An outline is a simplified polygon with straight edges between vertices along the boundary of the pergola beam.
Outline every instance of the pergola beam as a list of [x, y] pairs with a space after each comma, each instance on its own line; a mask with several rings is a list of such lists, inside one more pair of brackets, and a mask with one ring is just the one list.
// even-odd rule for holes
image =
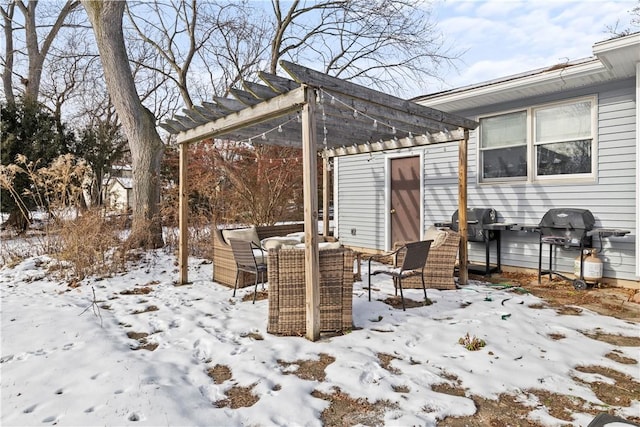
[[317, 152], [316, 143], [315, 92], [309, 88], [303, 87], [306, 101], [302, 110], [302, 143], [303, 177], [304, 218], [305, 248], [305, 277], [306, 337], [312, 341], [320, 339], [320, 283], [318, 235]]
[[411, 138], [406, 137], [395, 140], [386, 140], [353, 144], [347, 144], [337, 147], [325, 148], [325, 155], [328, 157], [335, 157], [349, 155], [387, 151], [404, 148], [408, 148], [441, 143], [460, 141], [464, 139], [464, 129], [460, 128], [449, 132], [443, 132], [432, 134], [428, 134], [418, 135]]
[[334, 77], [319, 72], [287, 61], [281, 60], [280, 64], [297, 82], [324, 89], [331, 92], [349, 94], [355, 98], [359, 98], [375, 104], [416, 115], [447, 125], [455, 127], [462, 127], [473, 129], [478, 126], [476, 122], [462, 117], [447, 113], [387, 94], [378, 91], [373, 89]]
[[264, 72], [259, 72], [258, 74], [259, 78], [265, 82], [271, 89], [279, 93], [285, 93], [297, 88], [300, 87], [300, 84], [290, 79]]
[[254, 106], [245, 108], [209, 123], [201, 125], [179, 134], [177, 139], [179, 143], [191, 142], [209, 138], [222, 136], [225, 134], [279, 117], [291, 112], [300, 110], [304, 102], [304, 90], [301, 86], [301, 88], [262, 102]]
[[250, 93], [255, 97], [262, 100], [266, 100], [274, 97], [280, 94], [282, 92], [277, 92], [268, 86], [258, 84], [253, 82], [243, 81], [243, 87]]

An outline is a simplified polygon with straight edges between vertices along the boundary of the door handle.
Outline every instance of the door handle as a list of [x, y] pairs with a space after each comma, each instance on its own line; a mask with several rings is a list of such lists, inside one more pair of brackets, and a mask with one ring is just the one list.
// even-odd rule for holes
[[390, 211], [391, 214], [395, 214], [396, 212], [397, 211], [393, 208], [391, 208]]

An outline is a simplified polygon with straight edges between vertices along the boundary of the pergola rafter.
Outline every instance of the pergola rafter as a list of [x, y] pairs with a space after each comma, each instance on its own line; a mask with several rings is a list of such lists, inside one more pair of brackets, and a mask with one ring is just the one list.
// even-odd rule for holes
[[[211, 138], [219, 138], [263, 144], [302, 148], [303, 168], [305, 243], [305, 275], [307, 303], [307, 338], [314, 340], [319, 338], [318, 208], [317, 197], [317, 154], [322, 153], [326, 177], [329, 157], [398, 149], [446, 142], [459, 141], [459, 206], [461, 242], [460, 253], [460, 281], [465, 284], [467, 279], [466, 260], [466, 175], [468, 130], [476, 128], [477, 122], [424, 106], [282, 60], [280, 66], [290, 75], [291, 79], [267, 73], [258, 73], [264, 84], [243, 82], [243, 89], [230, 89], [231, 98], [214, 97], [212, 102], [204, 102], [161, 124], [164, 129], [176, 135], [180, 148], [180, 227], [179, 252], [180, 284], [188, 283], [187, 268], [188, 252], [187, 231], [188, 169], [187, 146], [191, 143]], [[324, 180], [324, 211], [329, 212], [328, 180]], [[330, 228], [325, 221], [325, 232]]]

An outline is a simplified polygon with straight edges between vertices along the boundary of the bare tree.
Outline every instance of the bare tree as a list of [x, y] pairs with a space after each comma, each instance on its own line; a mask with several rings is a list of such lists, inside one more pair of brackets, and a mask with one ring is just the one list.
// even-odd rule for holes
[[193, 94], [225, 94], [228, 88], [238, 83], [242, 78], [254, 73], [265, 51], [264, 44], [265, 25], [263, 20], [252, 20], [250, 5], [246, 2], [218, 2], [214, 1], [200, 2], [196, 0], [178, 0], [165, 3], [138, 3], [127, 8], [127, 13], [134, 33], [128, 46], [134, 46], [137, 52], [153, 52], [150, 56], [140, 54], [140, 59], [134, 59], [135, 64], [163, 77], [164, 82], [169, 82], [177, 89], [184, 105], [188, 108], [193, 106]]
[[13, 40], [14, 36], [14, 25], [13, 21], [15, 9], [15, 2], [10, 2], [4, 7], [0, 7], [0, 13], [3, 19], [3, 28], [5, 43], [5, 53], [2, 61], [3, 73], [2, 71], [3, 89], [7, 103], [11, 105], [15, 103], [15, 98], [13, 92], [13, 88], [14, 58], [15, 56]]
[[610, 34], [614, 38], [626, 36], [637, 32], [640, 27], [640, 0], [638, 0], [637, 5], [632, 9], [628, 11], [631, 16], [629, 27], [621, 27], [620, 21], [618, 21], [613, 25], [607, 25], [605, 28], [606, 32]]
[[[59, 11], [57, 10], [53, 11], [54, 20], [52, 24], [44, 23], [38, 24], [36, 10], [39, 3], [37, 0], [31, 0], [26, 2], [20, 1], [15, 2], [18, 8], [22, 12], [24, 19], [24, 25], [25, 39], [28, 61], [28, 69], [27, 76], [22, 78], [22, 82], [25, 87], [25, 91], [24, 96], [26, 100], [36, 101], [40, 93], [40, 87], [43, 70], [43, 65], [53, 43], [60, 30], [64, 25], [67, 18], [80, 4], [78, 0], [68, 0]], [[44, 36], [41, 43], [39, 33], [42, 27], [50, 27], [49, 31]]]
[[440, 66], [450, 66], [459, 55], [447, 48], [431, 17], [428, 3], [421, 0], [329, 0], [309, 2], [296, 0], [288, 4], [289, 8], [285, 11], [280, 0], [271, 0], [275, 21], [274, 31], [271, 40], [270, 71], [275, 74], [279, 59], [286, 58], [296, 62], [322, 65], [324, 72], [346, 80], [357, 79], [359, 83], [399, 93], [418, 82], [424, 82], [438, 78]]
[[155, 117], [141, 102], [136, 89], [127, 54], [123, 31], [124, 2], [87, 0], [82, 0], [92, 26], [104, 71], [104, 75], [108, 90], [128, 140], [131, 153], [134, 188], [133, 222], [131, 240], [134, 245], [148, 247], [161, 247], [163, 243], [161, 223], [159, 214], [160, 184], [160, 165], [163, 149], [162, 143], [155, 126]]

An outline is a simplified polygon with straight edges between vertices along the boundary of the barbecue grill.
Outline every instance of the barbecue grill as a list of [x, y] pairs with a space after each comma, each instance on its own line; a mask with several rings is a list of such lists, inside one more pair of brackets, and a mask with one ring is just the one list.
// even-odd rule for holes
[[[488, 229], [491, 225], [496, 223], [497, 217], [496, 210], [492, 208], [467, 208], [467, 242], [481, 242], [485, 243], [485, 247], [486, 263], [484, 267], [484, 274], [487, 275], [491, 272], [500, 270], [500, 248], [499, 229]], [[497, 265], [494, 269], [490, 267], [490, 241], [496, 241]], [[452, 214], [451, 229], [457, 232], [459, 231], [459, 211], [457, 210]], [[469, 270], [478, 270], [472, 266], [469, 266]]]
[[[571, 281], [576, 289], [586, 289], [586, 284], [583, 273], [584, 249], [592, 246], [591, 231], [595, 224], [595, 218], [588, 209], [566, 208], [549, 209], [542, 218], [539, 224], [540, 241], [539, 246], [539, 256], [538, 283], [541, 283], [541, 275], [548, 275], [551, 280], [554, 274], [566, 280]], [[578, 278], [573, 279], [553, 270], [554, 249], [558, 247], [567, 250], [580, 250], [580, 274]], [[549, 269], [542, 271], [542, 253], [544, 244], [549, 245]]]

